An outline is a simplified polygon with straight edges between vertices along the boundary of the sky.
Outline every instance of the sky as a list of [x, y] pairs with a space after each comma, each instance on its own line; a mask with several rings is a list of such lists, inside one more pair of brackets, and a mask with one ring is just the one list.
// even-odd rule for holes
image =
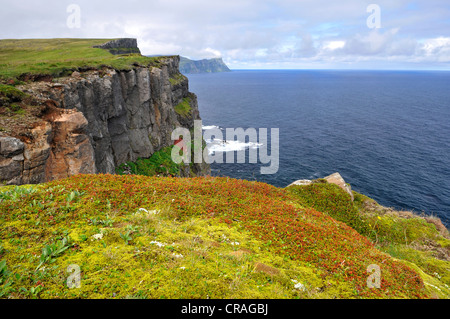
[[0, 39], [45, 38], [109, 38], [128, 37], [137, 38], [139, 47], [144, 55], [180, 55], [197, 60], [205, 58], [222, 57], [225, 63], [232, 69], [406, 69], [450, 70], [450, 0], [419, 0], [415, 1], [397, 0], [282, 0], [276, 1], [254, 0], [107, 0], [77, 0], [41, 1], [0, 0]]

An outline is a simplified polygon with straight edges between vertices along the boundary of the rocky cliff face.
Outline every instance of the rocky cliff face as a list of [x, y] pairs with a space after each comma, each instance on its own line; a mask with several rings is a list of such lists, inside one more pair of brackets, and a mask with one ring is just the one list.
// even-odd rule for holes
[[141, 53], [137, 45], [137, 39], [131, 38], [120, 38], [122, 39], [118, 39], [110, 41], [101, 45], [95, 46], [93, 47], [96, 48], [105, 49], [109, 51], [111, 53], [115, 55], [125, 54], [136, 53], [140, 54]]
[[[179, 73], [179, 57], [169, 57], [161, 60], [160, 67], [148, 67], [135, 66], [131, 71], [121, 71], [107, 68], [100, 70], [92, 70], [80, 73], [76, 72], [69, 77], [61, 78], [48, 82], [35, 82], [17, 87], [46, 106], [41, 118], [26, 134], [18, 137], [0, 135], [0, 178], [4, 184], [17, 184], [40, 183], [81, 173], [115, 173], [116, 166], [128, 161], [135, 161], [139, 158], [148, 158], [156, 151], [173, 143], [171, 136], [173, 129], [180, 126], [193, 128], [193, 121], [200, 119], [196, 96], [188, 91], [188, 80]], [[190, 110], [188, 115], [178, 115], [174, 108], [189, 96]], [[195, 174], [202, 175], [209, 172], [206, 164], [194, 165]]]

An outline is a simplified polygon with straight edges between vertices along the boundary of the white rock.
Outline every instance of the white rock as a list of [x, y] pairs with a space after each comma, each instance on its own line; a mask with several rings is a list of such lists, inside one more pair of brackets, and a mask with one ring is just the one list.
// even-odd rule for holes
[[300, 186], [309, 185], [313, 182], [311, 180], [305, 179], [301, 179], [303, 180], [298, 180], [294, 182], [289, 185], [288, 184], [288, 188], [290, 186], [298, 185]]
[[103, 238], [103, 234], [101, 233], [97, 234], [96, 234], [92, 236], [94, 238], [92, 239], [99, 240]]

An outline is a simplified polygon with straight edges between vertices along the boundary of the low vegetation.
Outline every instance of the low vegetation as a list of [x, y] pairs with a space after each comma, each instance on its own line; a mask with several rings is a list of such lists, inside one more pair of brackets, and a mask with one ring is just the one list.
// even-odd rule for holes
[[11, 85], [0, 84], [0, 132], [4, 132], [11, 136], [15, 136], [23, 134], [39, 120], [44, 108], [38, 105], [34, 99], [17, 88], [15, 86]]
[[22, 40], [0, 40], [0, 81], [13, 83], [18, 80], [25, 80], [30, 77], [37, 76], [48, 76], [59, 77], [69, 75], [76, 70], [96, 69], [106, 66], [121, 70], [131, 69], [135, 65], [142, 65], [146, 66], [155, 65], [159, 65], [161, 58], [157, 57], [146, 57], [139, 54], [113, 55], [107, 50], [92, 47], [95, 45], [100, 45], [113, 39], [24, 39]]
[[191, 113], [191, 108], [190, 103], [191, 105], [191, 101], [190, 97], [185, 97], [187, 98], [183, 98], [183, 99], [179, 104], [174, 107], [176, 113], [184, 117], [186, 117], [190, 115]]
[[151, 157], [147, 159], [141, 158], [134, 162], [129, 162], [122, 164], [116, 168], [116, 173], [122, 175], [129, 174], [149, 176], [180, 176], [180, 169], [182, 168], [182, 164], [177, 164], [172, 161], [171, 154], [172, 150], [174, 146], [170, 146], [166, 147], [159, 151], [154, 153]]
[[[448, 262], [410, 252], [412, 245], [390, 241], [384, 252], [380, 251], [381, 246], [330, 215], [327, 211], [321, 212], [306, 203], [298, 193], [257, 182], [215, 177], [185, 178], [107, 175], [81, 175], [40, 185], [2, 188], [0, 196], [0, 295], [4, 298], [413, 298], [448, 297]], [[369, 275], [367, 267], [374, 264], [381, 267], [381, 288], [369, 288], [367, 282]], [[73, 274], [67, 270], [75, 264], [80, 268], [80, 288], [74, 288], [67, 283]], [[433, 231], [443, 246], [447, 243], [445, 237], [436, 235], [437, 231]], [[426, 257], [434, 260], [435, 264], [428, 263]], [[372, 219], [363, 217], [369, 224]]]
[[301, 204], [314, 208], [330, 216], [347, 224], [372, 241], [378, 249], [414, 268], [420, 273], [430, 294], [435, 297], [447, 299], [450, 295], [450, 237], [448, 231], [438, 218], [419, 216], [410, 212], [398, 211], [381, 206], [373, 200], [357, 192], [353, 192], [355, 200], [351, 201], [349, 195], [333, 184], [317, 182], [307, 186], [297, 186], [289, 187], [288, 191], [295, 195]]
[[175, 75], [174, 75], [170, 78], [169, 79], [170, 83], [174, 86], [178, 85], [183, 82], [187, 81], [187, 77], [180, 73]]

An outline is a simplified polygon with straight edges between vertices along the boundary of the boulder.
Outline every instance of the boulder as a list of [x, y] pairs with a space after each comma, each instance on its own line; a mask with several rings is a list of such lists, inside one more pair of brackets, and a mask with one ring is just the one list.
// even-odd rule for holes
[[344, 179], [342, 177], [338, 172], [336, 172], [324, 178], [329, 183], [335, 184], [345, 191], [350, 195], [352, 202], [354, 199], [354, 198], [350, 185], [346, 183]]
[[288, 184], [288, 188], [290, 186], [298, 185], [301, 186], [308, 185], [312, 183], [312, 181], [307, 179], [301, 179], [303, 180], [298, 180], [294, 182], [289, 185]]
[[19, 154], [23, 153], [24, 147], [24, 143], [21, 141], [19, 139], [7, 136], [3, 136], [1, 137], [0, 138], [0, 155], [4, 156], [5, 157], [12, 157]]

